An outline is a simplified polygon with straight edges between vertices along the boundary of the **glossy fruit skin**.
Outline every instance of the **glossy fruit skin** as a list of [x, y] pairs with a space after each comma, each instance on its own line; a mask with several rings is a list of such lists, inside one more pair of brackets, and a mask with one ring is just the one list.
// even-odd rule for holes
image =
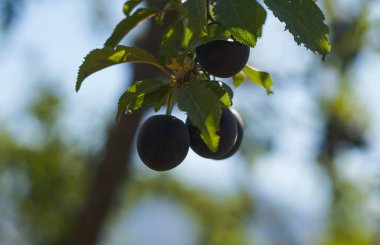
[[164, 171], [169, 170], [179, 165], [186, 157], [189, 149], [190, 141], [190, 137], [186, 126], [182, 121], [175, 117], [170, 115], [156, 115], [147, 119], [141, 126], [137, 136], [137, 151], [140, 158], [144, 163], [146, 165], [150, 168], [157, 171]]
[[190, 146], [194, 152], [203, 157], [213, 159], [217, 159], [223, 156], [229, 152], [232, 147], [233, 147], [237, 137], [237, 128], [236, 121], [232, 112], [228, 109], [223, 109], [222, 115], [220, 121], [219, 128], [221, 129], [217, 133], [220, 137], [218, 150], [215, 152], [213, 152], [209, 149], [200, 136], [201, 132], [198, 128], [194, 126], [187, 117], [186, 123], [190, 136]]
[[221, 160], [226, 159], [230, 157], [235, 154], [238, 150], [241, 144], [243, 138], [244, 132], [244, 124], [242, 118], [238, 112], [238, 111], [232, 108], [230, 109], [234, 116], [237, 124], [237, 137], [235, 142], [233, 146], [228, 153], [217, 159], [217, 160]]
[[234, 41], [215, 40], [199, 46], [195, 48], [196, 55], [200, 65], [202, 67], [210, 74], [215, 76], [224, 78], [231, 77], [239, 72], [243, 69], [247, 62], [249, 57], [250, 51], [249, 47], [241, 43]]

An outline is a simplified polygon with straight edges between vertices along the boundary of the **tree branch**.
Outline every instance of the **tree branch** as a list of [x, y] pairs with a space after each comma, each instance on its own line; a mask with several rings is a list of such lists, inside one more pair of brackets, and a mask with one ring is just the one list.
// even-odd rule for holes
[[[69, 244], [72, 245], [91, 245], [96, 243], [99, 237], [99, 233], [115, 198], [120, 188], [129, 176], [131, 159], [133, 146], [133, 140], [142, 117], [143, 111], [139, 110], [128, 116], [123, 115], [117, 125], [110, 131], [104, 153], [104, 157], [101, 161], [94, 177], [93, 183], [89, 191], [88, 196], [75, 224], [72, 237]], [[138, 41], [136, 45], [149, 51], [154, 54], [158, 53], [159, 46], [162, 35], [167, 25], [159, 26], [155, 24], [151, 21], [145, 36]], [[152, 67], [143, 66], [136, 64], [134, 66], [134, 75], [132, 81], [141, 80], [147, 78], [153, 78], [159, 76], [158, 71]], [[156, 7], [162, 8], [167, 1], [154, 1], [152, 0], [147, 3]]]

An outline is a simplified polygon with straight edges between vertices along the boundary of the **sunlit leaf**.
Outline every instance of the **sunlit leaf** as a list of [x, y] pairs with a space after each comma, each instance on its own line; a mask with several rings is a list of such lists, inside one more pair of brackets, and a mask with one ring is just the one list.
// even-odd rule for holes
[[243, 82], [244, 84], [245, 78], [245, 76], [243, 72], [240, 72], [236, 74], [232, 77], [233, 81], [233, 86], [234, 84], [235, 88], [240, 86]]
[[273, 84], [273, 82], [269, 73], [261, 71], [255, 68], [251, 67], [247, 65], [243, 70], [249, 80], [253, 82], [266, 89], [268, 95], [273, 93], [274, 92], [270, 89]]
[[92, 74], [98, 71], [113, 65], [129, 62], [133, 62], [148, 63], [163, 69], [152, 55], [145, 50], [140, 48], [134, 47], [118, 46], [115, 48], [109, 46], [102, 49], [96, 49], [92, 51], [85, 57], [84, 61], [80, 67], [77, 78], [76, 87], [76, 91], [78, 91], [82, 84], [83, 80]]
[[188, 27], [186, 27], [184, 31], [184, 34], [182, 43], [182, 47], [186, 49], [187, 47], [188, 49], [189, 43], [190, 41], [193, 35], [193, 34], [190, 28]]

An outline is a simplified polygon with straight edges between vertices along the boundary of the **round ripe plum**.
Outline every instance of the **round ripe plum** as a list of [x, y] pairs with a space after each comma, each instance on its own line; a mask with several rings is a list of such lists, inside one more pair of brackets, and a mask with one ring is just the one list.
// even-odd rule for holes
[[237, 126], [237, 137], [235, 142], [233, 146], [228, 153], [217, 159], [218, 160], [222, 160], [228, 158], [233, 155], [237, 152], [241, 144], [243, 137], [244, 132], [243, 128], [244, 126], [242, 118], [238, 112], [238, 111], [234, 109], [230, 109], [234, 116], [236, 120]]
[[170, 115], [156, 115], [149, 118], [142, 124], [137, 136], [137, 151], [139, 156], [144, 163], [146, 165], [150, 168], [157, 171], [164, 171], [169, 170], [179, 165], [186, 157], [189, 149], [190, 139], [186, 125], [182, 121], [175, 117]]
[[191, 123], [188, 117], [186, 123], [190, 136], [190, 146], [194, 152], [203, 157], [208, 158], [215, 159], [221, 157], [229, 152], [229, 151], [233, 146], [236, 140], [237, 136], [237, 128], [236, 121], [232, 112], [228, 109], [223, 108], [219, 126], [220, 130], [216, 133], [220, 136], [218, 148], [216, 152], [212, 152], [208, 147], [203, 140], [200, 135], [201, 131]]
[[249, 57], [250, 51], [249, 47], [239, 42], [233, 41], [215, 40], [199, 46], [195, 48], [196, 55], [200, 65], [202, 67], [209, 73], [217, 77], [223, 77], [221, 78], [231, 77], [239, 72], [243, 69], [247, 62]]

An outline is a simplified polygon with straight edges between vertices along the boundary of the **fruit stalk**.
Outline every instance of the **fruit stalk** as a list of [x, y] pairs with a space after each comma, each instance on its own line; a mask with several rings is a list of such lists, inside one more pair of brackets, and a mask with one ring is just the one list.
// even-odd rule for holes
[[173, 93], [170, 93], [168, 97], [167, 102], [166, 115], [171, 115], [173, 109], [174, 103], [172, 103], [173, 95]]

